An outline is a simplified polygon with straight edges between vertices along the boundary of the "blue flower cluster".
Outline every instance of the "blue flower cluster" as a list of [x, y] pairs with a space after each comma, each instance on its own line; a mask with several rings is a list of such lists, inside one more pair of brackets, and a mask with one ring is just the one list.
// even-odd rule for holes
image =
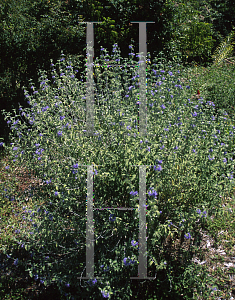
[[[135, 260], [133, 260], [129, 258], [125, 257], [123, 260], [124, 265], [127, 266], [128, 266], [135, 263]], [[129, 259], [129, 263], [128, 261]]]

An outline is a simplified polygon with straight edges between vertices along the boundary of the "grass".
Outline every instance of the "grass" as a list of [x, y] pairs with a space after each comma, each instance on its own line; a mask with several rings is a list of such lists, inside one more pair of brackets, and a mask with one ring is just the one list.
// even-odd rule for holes
[[[18, 251], [17, 246], [13, 241], [14, 235], [19, 237], [14, 228], [18, 227], [20, 221], [22, 226], [31, 226], [26, 221], [22, 222], [23, 211], [21, 207], [17, 207], [17, 203], [9, 199], [15, 195], [14, 191], [20, 191], [25, 194], [25, 205], [24, 209], [30, 209], [35, 205], [30, 198], [27, 193], [31, 187], [41, 184], [39, 180], [29, 173], [24, 165], [19, 169], [14, 169], [10, 172], [3, 168], [7, 164], [13, 167], [13, 163], [8, 160], [8, 153], [3, 152], [1, 156], [0, 163], [0, 214], [1, 218], [0, 229], [0, 274], [1, 278], [0, 285], [0, 298], [4, 300], [13, 299], [61, 299], [58, 291], [55, 286], [46, 287], [28, 276], [20, 266], [14, 265], [14, 261], [6, 257], [5, 253], [17, 253], [18, 256], [27, 259], [28, 253], [23, 249]], [[224, 214], [208, 219], [205, 227], [202, 231], [201, 241], [197, 255], [197, 259], [201, 261], [206, 261], [204, 266], [209, 272], [210, 276], [216, 279], [219, 290], [214, 298], [208, 299], [230, 299], [235, 298], [235, 225], [235, 189], [233, 194], [224, 199], [221, 198], [221, 202], [224, 206]], [[191, 79], [190, 85], [195, 92], [199, 89], [204, 99], [215, 103], [217, 108], [226, 108], [230, 116], [233, 116], [233, 104], [235, 107], [234, 92], [234, 67], [231, 63], [229, 66], [225, 65], [218, 68], [205, 68], [198, 66], [188, 68], [188, 78], [182, 78], [182, 80], [187, 82]], [[174, 252], [179, 242], [176, 240], [169, 244], [169, 249]], [[4, 196], [7, 188], [10, 188], [12, 194], [8, 199]], [[40, 203], [48, 201], [48, 195], [45, 194]], [[195, 299], [201, 299], [199, 294]], [[212, 241], [209, 246], [208, 240]], [[235, 126], [234, 119], [232, 124]]]

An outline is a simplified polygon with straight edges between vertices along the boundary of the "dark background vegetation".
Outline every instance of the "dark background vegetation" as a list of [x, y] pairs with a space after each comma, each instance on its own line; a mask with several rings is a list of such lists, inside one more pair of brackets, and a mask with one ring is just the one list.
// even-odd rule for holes
[[[86, 54], [86, 24], [78, 24], [82, 21], [98, 21], [103, 23], [94, 25], [94, 59], [100, 56], [101, 45], [111, 53], [113, 44], [117, 43], [121, 50], [121, 56], [127, 58], [130, 51], [128, 45], [133, 43], [135, 53], [139, 52], [139, 25], [129, 23], [133, 21], [152, 21], [156, 22], [147, 24], [147, 52], [150, 52], [152, 59], [162, 50], [166, 57], [171, 59], [180, 54], [184, 63], [196, 62], [205, 66], [212, 62], [211, 56], [214, 50], [231, 31], [235, 23], [235, 11], [234, 0], [192, 0], [188, 1], [156, 0], [139, 0], [128, 1], [118, 0], [87, 1], [83, 0], [37, 0], [0, 0], [0, 111], [4, 109], [11, 112], [18, 107], [18, 102], [24, 107], [29, 107], [23, 92], [23, 86], [30, 90], [29, 79], [33, 79], [34, 84], [38, 88], [38, 69], [46, 70], [50, 75], [50, 58], [55, 62], [59, 59], [62, 50], [65, 55], [82, 55], [84, 61]], [[0, 117], [0, 138], [4, 138], [5, 143], [9, 144], [9, 128], [1, 112]], [[81, 71], [86, 69], [83, 64]]]

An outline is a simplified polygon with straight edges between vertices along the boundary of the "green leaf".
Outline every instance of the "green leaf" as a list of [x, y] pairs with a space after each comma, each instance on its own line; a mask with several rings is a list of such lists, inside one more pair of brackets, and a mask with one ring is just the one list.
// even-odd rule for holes
[[234, 38], [235, 32], [233, 31], [230, 32], [230, 33], [224, 40], [216, 49], [213, 54], [212, 57], [214, 60], [214, 65], [218, 65], [219, 64], [226, 58], [230, 56], [233, 52], [233, 47], [234, 41], [232, 44], [232, 39]]

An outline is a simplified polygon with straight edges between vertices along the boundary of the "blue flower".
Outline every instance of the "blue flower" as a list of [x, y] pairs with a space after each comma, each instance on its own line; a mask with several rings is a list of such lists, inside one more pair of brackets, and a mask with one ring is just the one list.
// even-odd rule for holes
[[38, 148], [40, 149], [38, 149], [34, 152], [39, 155], [41, 155], [44, 150], [45, 149]]
[[133, 192], [135, 191], [131, 191], [130, 194], [134, 196], [138, 194], [138, 192], [137, 191]]
[[[148, 192], [149, 196], [154, 196], [156, 199], [156, 197], [158, 194], [154, 189], [151, 193], [151, 191]], [[153, 189], [153, 188], [152, 187], [152, 189]]]
[[109, 219], [110, 221], [114, 222], [116, 218], [117, 217], [113, 217], [114, 215], [115, 214], [110, 214]]
[[125, 266], [129, 266], [130, 264], [134, 264], [135, 262], [135, 261], [130, 259], [129, 258], [130, 262], [127, 262], [127, 258], [125, 257], [123, 260], [123, 262]]
[[201, 210], [199, 208], [197, 211], [198, 214], [201, 214]]
[[135, 242], [133, 239], [131, 242], [132, 246], [134, 246], [138, 245], [138, 242]]
[[[157, 169], [157, 171], [161, 171], [162, 170], [162, 166], [160, 165], [158, 165], [158, 167], [154, 166], [154, 168], [155, 172]], [[163, 145], [163, 147], [164, 147], [164, 146]]]
[[38, 278], [38, 275], [37, 274], [34, 276], [35, 282]]
[[14, 125], [16, 125], [19, 121], [20, 120], [16, 120], [13, 124]]
[[203, 214], [206, 218], [206, 213], [207, 215], [206, 211], [204, 211], [202, 216], [203, 218]]
[[58, 134], [58, 136], [62, 136], [62, 131], [60, 131], [56, 134]]
[[42, 112], [46, 111], [49, 107], [50, 106], [47, 106], [42, 108]]
[[16, 266], [18, 263], [18, 257], [14, 262], [13, 264]]
[[135, 262], [135, 260], [131, 260], [130, 258], [130, 264], [134, 264]]
[[105, 291], [101, 291], [103, 298], [109, 298], [109, 293], [106, 294]]
[[123, 260], [123, 262], [125, 266], [129, 266], [131, 264], [127, 262], [127, 258], [125, 257]]
[[89, 279], [88, 283], [90, 286], [95, 285], [95, 284], [97, 281], [97, 279], [93, 279], [91, 282]]
[[190, 239], [191, 237], [190, 233], [188, 233], [185, 235], [183, 236], [187, 239]]

